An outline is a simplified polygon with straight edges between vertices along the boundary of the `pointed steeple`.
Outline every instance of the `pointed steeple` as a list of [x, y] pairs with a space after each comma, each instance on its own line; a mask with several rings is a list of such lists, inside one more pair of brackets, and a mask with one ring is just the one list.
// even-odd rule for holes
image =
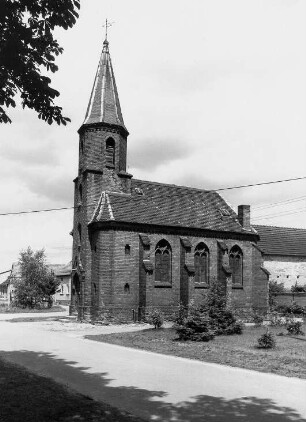
[[84, 125], [90, 124], [103, 123], [120, 126], [126, 130], [123, 119], [113, 70], [109, 50], [109, 43], [106, 38], [103, 44], [103, 48], [93, 86], [84, 122]]

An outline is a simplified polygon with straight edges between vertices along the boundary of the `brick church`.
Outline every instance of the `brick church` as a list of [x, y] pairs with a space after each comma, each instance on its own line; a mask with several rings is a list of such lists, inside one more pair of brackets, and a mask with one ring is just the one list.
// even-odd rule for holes
[[262, 267], [262, 253], [258, 247], [259, 235], [250, 225], [250, 206], [240, 204], [237, 214], [217, 192], [135, 179], [126, 170], [128, 131], [124, 123], [107, 41], [105, 39], [84, 122], [79, 130], [79, 158], [78, 175], [75, 180], [73, 242], [71, 312], [78, 312], [79, 318], [89, 320], [102, 319], [106, 316], [123, 320], [141, 319], [149, 310], [157, 308], [169, 316], [174, 314], [181, 303], [187, 305], [192, 300], [196, 302], [201, 301], [211, 283], [216, 279], [225, 286], [229, 306], [250, 310], [254, 308], [266, 312], [268, 308], [268, 272]]

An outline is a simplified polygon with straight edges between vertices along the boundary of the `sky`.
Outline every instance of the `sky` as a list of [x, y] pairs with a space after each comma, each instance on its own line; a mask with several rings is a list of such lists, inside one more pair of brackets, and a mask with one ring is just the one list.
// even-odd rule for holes
[[[110, 51], [125, 124], [130, 133], [128, 140], [128, 170], [135, 178], [207, 189], [213, 189], [306, 176], [305, 158], [306, 154], [306, 2], [301, 0], [148, 0], [92, 0], [82, 3], [79, 19], [73, 29], [56, 31], [57, 38], [65, 52], [56, 60], [60, 70], [51, 76], [52, 86], [62, 93], [57, 101], [71, 121], [66, 127], [48, 124], [39, 120], [35, 112], [18, 107], [9, 113], [14, 123], [0, 126], [0, 213], [68, 207], [73, 205], [73, 180], [77, 174], [78, 152], [78, 130], [83, 122], [104, 38], [104, 24], [106, 17], [113, 24], [109, 31]], [[72, 210], [0, 217], [0, 272], [9, 269], [21, 250], [31, 246], [33, 250], [45, 248], [49, 263], [67, 263], [71, 258]], [[306, 228], [306, 179], [299, 181], [222, 191], [222, 195], [235, 210], [239, 204], [251, 204], [252, 223]]]

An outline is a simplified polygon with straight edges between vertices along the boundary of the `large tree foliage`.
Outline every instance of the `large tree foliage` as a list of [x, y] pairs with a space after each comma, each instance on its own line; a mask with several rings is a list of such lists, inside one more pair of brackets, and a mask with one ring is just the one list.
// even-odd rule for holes
[[34, 308], [41, 307], [43, 303], [48, 303], [50, 307], [52, 304], [52, 295], [54, 295], [59, 285], [59, 282], [46, 264], [46, 259], [44, 249], [34, 252], [29, 246], [26, 251], [21, 251], [19, 260], [20, 268], [20, 277], [16, 278], [13, 282], [15, 290], [14, 291], [14, 299], [15, 305], [23, 307]]
[[53, 32], [56, 27], [67, 29], [75, 24], [78, 15], [77, 11], [80, 7], [80, 0], [0, 0], [0, 122], [5, 123], [12, 122], [7, 113], [7, 108], [17, 106], [14, 98], [19, 92], [23, 108], [27, 107], [36, 111], [39, 117], [50, 124], [54, 121], [58, 124], [66, 124], [70, 119], [62, 115], [62, 108], [54, 104], [54, 99], [59, 96], [59, 92], [50, 86], [51, 79], [41, 73], [43, 69], [55, 73], [58, 69], [55, 63], [55, 57], [62, 53], [63, 49], [54, 38]]

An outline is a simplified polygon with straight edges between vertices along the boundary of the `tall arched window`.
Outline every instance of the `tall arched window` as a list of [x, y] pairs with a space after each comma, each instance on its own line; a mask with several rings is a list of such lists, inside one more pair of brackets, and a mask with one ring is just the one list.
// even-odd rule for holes
[[235, 245], [230, 251], [229, 256], [229, 262], [232, 272], [232, 281], [233, 285], [242, 285], [243, 281], [243, 255], [242, 251], [239, 246]]
[[155, 250], [155, 281], [158, 282], [171, 283], [171, 247], [169, 243], [164, 239], [163, 239], [157, 243]]
[[106, 164], [107, 165], [115, 166], [115, 142], [112, 138], [108, 138], [106, 142], [105, 154]]
[[79, 242], [81, 245], [82, 235], [82, 228], [80, 222], [77, 227], [78, 231], [79, 238]]
[[80, 183], [79, 188], [79, 202], [82, 202], [82, 193], [83, 195], [82, 190], [82, 186]]
[[204, 283], [209, 284], [209, 250], [207, 246], [202, 242], [196, 246], [195, 251], [194, 257], [195, 275], [195, 283]]

